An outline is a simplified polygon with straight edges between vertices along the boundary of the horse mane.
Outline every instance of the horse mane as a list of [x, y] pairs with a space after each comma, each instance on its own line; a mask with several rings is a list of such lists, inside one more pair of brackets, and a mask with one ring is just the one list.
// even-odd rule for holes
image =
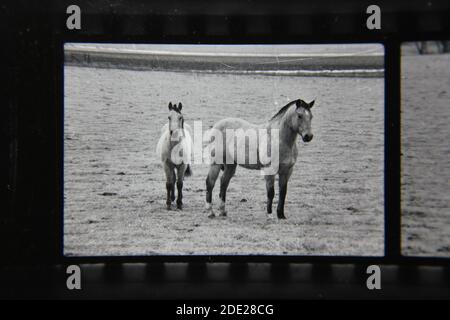
[[300, 99], [298, 99], [288, 103], [288, 104], [284, 106], [270, 119], [271, 121], [281, 117], [285, 114], [291, 105], [299, 103], [300, 106], [306, 109], [309, 109], [310, 107], [306, 102]]
[[270, 120], [274, 120], [275, 119], [283, 116], [287, 111], [291, 105], [297, 102], [297, 100], [296, 100], [289, 102], [289, 103], [281, 108]]

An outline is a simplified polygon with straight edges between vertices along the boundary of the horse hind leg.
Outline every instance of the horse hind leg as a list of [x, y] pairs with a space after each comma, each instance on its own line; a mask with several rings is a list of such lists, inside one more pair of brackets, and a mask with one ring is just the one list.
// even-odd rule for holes
[[210, 167], [208, 175], [206, 179], [206, 211], [210, 213], [208, 217], [214, 217], [214, 213], [212, 209], [212, 194], [214, 186], [220, 172], [221, 166], [221, 165], [216, 164], [212, 164]]
[[275, 192], [274, 188], [274, 184], [275, 176], [273, 175], [266, 175], [265, 178], [266, 182], [267, 196], [267, 213], [270, 214], [272, 213], [272, 205]]
[[220, 194], [219, 194], [221, 201], [220, 207], [219, 208], [221, 217], [222, 216], [226, 216], [227, 212], [225, 208], [226, 194], [227, 189], [231, 179], [234, 175], [236, 170], [237, 164], [232, 164], [234, 165], [225, 165], [223, 175], [222, 173], [220, 188]]

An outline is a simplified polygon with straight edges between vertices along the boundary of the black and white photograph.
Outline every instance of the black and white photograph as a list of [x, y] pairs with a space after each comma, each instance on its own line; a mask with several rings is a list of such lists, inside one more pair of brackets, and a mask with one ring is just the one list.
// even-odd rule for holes
[[[384, 46], [379, 44], [235, 45], [64, 43], [64, 223], [64, 256], [243, 255], [300, 256], [383, 256], [385, 237], [385, 105]], [[403, 151], [411, 164], [416, 160], [425, 168], [403, 166], [405, 186], [403, 227], [413, 242], [406, 245], [410, 253], [435, 253], [443, 249], [416, 245], [423, 229], [432, 234], [427, 240], [436, 245], [439, 232], [425, 227], [419, 220], [438, 226], [448, 222], [448, 171], [448, 131], [437, 132], [424, 123], [448, 123], [447, 93], [449, 77], [435, 80], [434, 95], [430, 101], [429, 78], [422, 84], [416, 75], [436, 67], [436, 75], [445, 76], [446, 55], [434, 56], [431, 61], [418, 55], [407, 56], [403, 67], [407, 81], [403, 88], [403, 131], [407, 130]], [[415, 204], [412, 191], [420, 192], [424, 186], [421, 179], [430, 174], [429, 165], [438, 182], [430, 200], [436, 203], [435, 210], [425, 201]], [[434, 143], [432, 156], [427, 150], [430, 141]], [[420, 157], [421, 151], [430, 154], [427, 158]], [[448, 231], [445, 245], [449, 253]]]
[[423, 41], [403, 43], [401, 61], [401, 151], [402, 179], [401, 191], [402, 223], [402, 254], [410, 256], [450, 257], [450, 125], [450, 41]]

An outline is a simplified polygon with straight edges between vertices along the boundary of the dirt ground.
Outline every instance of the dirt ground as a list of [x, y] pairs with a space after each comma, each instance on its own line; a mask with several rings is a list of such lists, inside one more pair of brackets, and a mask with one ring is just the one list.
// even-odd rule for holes
[[417, 56], [406, 49], [406, 56], [402, 56], [402, 217], [402, 252], [406, 255], [433, 256], [450, 256], [450, 125], [450, 110], [449, 106], [450, 92], [450, 54]]
[[[273, 255], [384, 255], [384, 78], [332, 78], [181, 73], [103, 69], [65, 66], [65, 82], [64, 253], [71, 256], [110, 255], [210, 254]], [[289, 184], [285, 210], [287, 220], [269, 219], [265, 213], [266, 193], [264, 179], [258, 172], [239, 168], [231, 182], [227, 196], [228, 217], [209, 219], [204, 211], [206, 165], [193, 165], [193, 176], [185, 179], [184, 210], [167, 211], [165, 207], [165, 180], [162, 168], [154, 155], [160, 129], [167, 121], [167, 103], [182, 101], [185, 121], [192, 125], [194, 120], [202, 120], [205, 130], [222, 118], [234, 116], [256, 123], [264, 123], [285, 104], [298, 98], [308, 101], [315, 99], [313, 126], [314, 139], [308, 144], [298, 141], [299, 157]], [[218, 207], [218, 185], [213, 194], [214, 207]]]

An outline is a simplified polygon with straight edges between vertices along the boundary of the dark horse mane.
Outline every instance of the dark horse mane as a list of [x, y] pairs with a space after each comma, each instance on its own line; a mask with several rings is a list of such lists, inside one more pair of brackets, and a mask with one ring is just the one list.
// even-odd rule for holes
[[302, 107], [307, 108], [308, 108], [308, 104], [302, 100], [300, 99], [295, 100], [290, 102], [286, 105], [281, 108], [270, 120], [273, 120], [282, 116], [286, 113], [289, 108], [289, 107], [295, 103], [299, 103]]

